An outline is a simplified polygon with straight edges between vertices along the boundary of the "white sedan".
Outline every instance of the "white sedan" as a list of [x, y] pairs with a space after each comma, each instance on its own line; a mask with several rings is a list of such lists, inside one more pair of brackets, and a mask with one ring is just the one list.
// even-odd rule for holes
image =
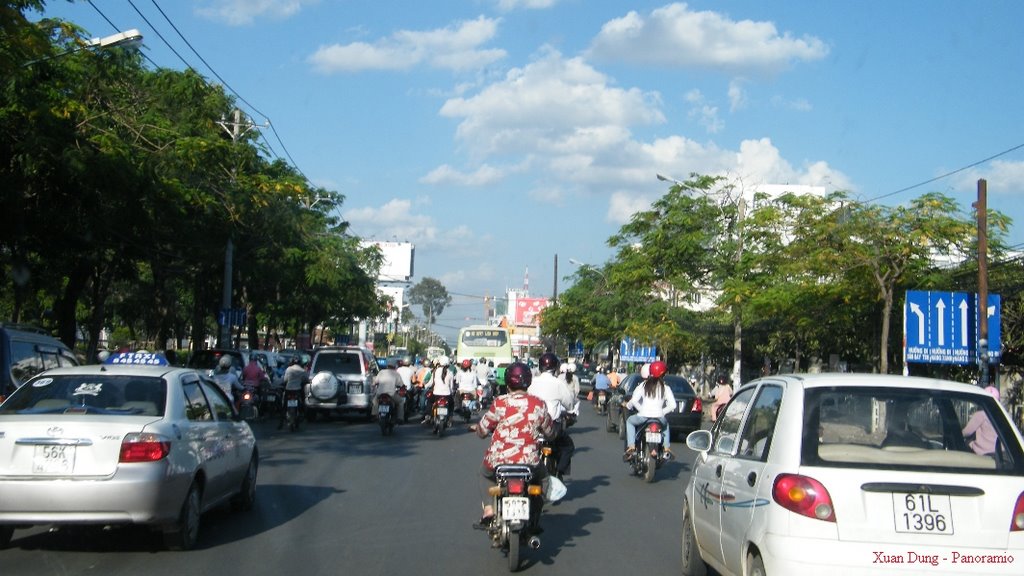
[[975, 386], [932, 379], [856, 374], [812, 374], [763, 377], [738, 389], [713, 429], [692, 432], [686, 446], [699, 452], [685, 494], [682, 516], [682, 574], [703, 575], [709, 565], [724, 576], [736, 575], [985, 574], [1023, 574], [1024, 561], [1024, 441], [993, 394]]
[[112, 357], [109, 364], [55, 369], [42, 373], [14, 392], [0, 407], [0, 548], [10, 543], [16, 526], [88, 524], [98, 525], [143, 524], [161, 530], [169, 549], [190, 549], [196, 542], [202, 513], [229, 501], [238, 509], [251, 509], [255, 500], [258, 453], [253, 432], [237, 415], [221, 388], [195, 370], [163, 365], [161, 358], [150, 354]]

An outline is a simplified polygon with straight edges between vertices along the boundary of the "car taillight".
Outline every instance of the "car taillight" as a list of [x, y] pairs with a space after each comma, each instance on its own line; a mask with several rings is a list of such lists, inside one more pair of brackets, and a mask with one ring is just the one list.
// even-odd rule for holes
[[695, 398], [693, 403], [691, 407], [691, 412], [703, 412], [703, 407], [701, 398]]
[[836, 522], [834, 509], [829, 493], [821, 483], [814, 479], [806, 476], [791, 474], [780, 474], [774, 481], [772, 493], [775, 502], [789, 510], [808, 517], [830, 522]]
[[1017, 498], [1011, 521], [1010, 531], [1024, 531], [1024, 491]]
[[523, 494], [526, 488], [526, 484], [525, 480], [521, 479], [509, 479], [507, 483], [509, 494]]
[[119, 463], [148, 462], [158, 461], [166, 457], [170, 451], [171, 443], [169, 439], [161, 435], [149, 433], [130, 433], [123, 439], [120, 449]]

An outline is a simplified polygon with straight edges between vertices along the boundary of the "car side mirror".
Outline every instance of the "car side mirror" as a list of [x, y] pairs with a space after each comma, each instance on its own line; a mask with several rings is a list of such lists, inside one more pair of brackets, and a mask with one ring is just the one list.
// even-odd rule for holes
[[699, 452], [707, 452], [710, 448], [712, 444], [712, 436], [710, 431], [706, 430], [696, 430], [689, 434], [686, 439], [686, 446], [690, 449]]

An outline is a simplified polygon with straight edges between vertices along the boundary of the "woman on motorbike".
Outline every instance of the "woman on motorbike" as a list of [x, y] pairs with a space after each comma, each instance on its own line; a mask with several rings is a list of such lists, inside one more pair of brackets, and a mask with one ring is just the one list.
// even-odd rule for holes
[[720, 412], [729, 401], [731, 399], [733, 390], [727, 379], [724, 375], [720, 375], [716, 386], [714, 390], [714, 402], [711, 407], [711, 422], [713, 423], [717, 421]]
[[[476, 425], [469, 427], [481, 438], [491, 435], [491, 442], [485, 454], [481, 472], [482, 476], [480, 490], [482, 499], [488, 492], [488, 488], [495, 483], [495, 467], [504, 464], [521, 464], [530, 466], [533, 470], [534, 480], [541, 480], [547, 475], [541, 463], [540, 447], [544, 439], [555, 435], [555, 425], [549, 414], [544, 400], [528, 394], [526, 390], [532, 381], [532, 372], [526, 364], [516, 362], [506, 368], [505, 381], [510, 393], [498, 397]], [[494, 516], [494, 510], [489, 500], [485, 498], [482, 502], [483, 513], [480, 522], [474, 526], [483, 529], [489, 527]]]
[[667, 371], [667, 364], [662, 361], [654, 361], [649, 368], [649, 375], [642, 385], [636, 385], [631, 398], [624, 406], [625, 409], [630, 409], [638, 411], [626, 420], [625, 448], [624, 460], [628, 461], [633, 453], [637, 426], [641, 425], [649, 419], [656, 419], [662, 423], [664, 440], [663, 444], [665, 452], [671, 457], [672, 453], [670, 449], [670, 431], [665, 415], [675, 410], [678, 404], [670, 387], [663, 382], [663, 377]]

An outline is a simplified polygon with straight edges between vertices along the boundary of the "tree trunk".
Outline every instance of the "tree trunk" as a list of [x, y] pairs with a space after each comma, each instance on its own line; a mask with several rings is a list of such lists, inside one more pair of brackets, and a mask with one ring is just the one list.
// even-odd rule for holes
[[893, 299], [892, 289], [887, 289], [884, 293], [884, 301], [882, 313], [882, 332], [880, 336], [880, 374], [888, 374], [888, 358], [887, 354], [888, 346], [889, 332]]

